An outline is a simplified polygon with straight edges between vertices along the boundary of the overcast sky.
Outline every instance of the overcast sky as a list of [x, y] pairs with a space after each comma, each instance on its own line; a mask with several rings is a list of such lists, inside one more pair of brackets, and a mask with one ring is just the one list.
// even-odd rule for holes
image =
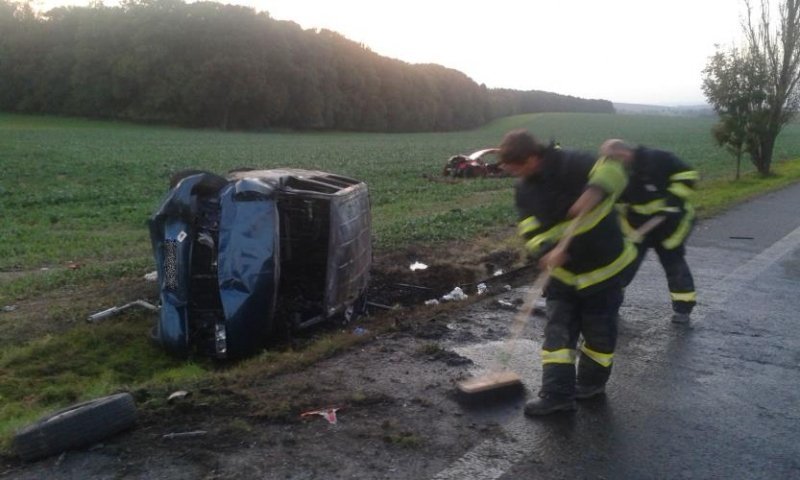
[[[677, 105], [705, 103], [701, 88], [701, 72], [716, 44], [728, 46], [741, 37], [740, 19], [744, 9], [742, 0], [495, 0], [486, 1], [454, 0], [406, 0], [391, 2], [375, 0], [234, 0], [220, 2], [244, 5], [268, 12], [274, 19], [294, 21], [305, 28], [328, 28], [365, 45], [378, 54], [413, 63], [435, 63], [461, 71], [477, 82], [488, 86], [526, 90], [542, 90], [588, 98], [602, 98], [615, 102]], [[90, 0], [34, 0], [34, 5], [45, 10], [56, 5], [86, 5]], [[106, 5], [115, 5], [115, 0], [105, 0]]]

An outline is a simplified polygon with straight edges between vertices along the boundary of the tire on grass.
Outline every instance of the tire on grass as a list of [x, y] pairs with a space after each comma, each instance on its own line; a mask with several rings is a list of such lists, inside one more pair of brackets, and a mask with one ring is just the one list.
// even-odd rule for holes
[[76, 404], [43, 417], [36, 422], [18, 431], [13, 439], [14, 450], [23, 460], [30, 461], [60, 453], [64, 451], [88, 446], [131, 427], [136, 422], [136, 407], [132, 396], [128, 393], [119, 393]]

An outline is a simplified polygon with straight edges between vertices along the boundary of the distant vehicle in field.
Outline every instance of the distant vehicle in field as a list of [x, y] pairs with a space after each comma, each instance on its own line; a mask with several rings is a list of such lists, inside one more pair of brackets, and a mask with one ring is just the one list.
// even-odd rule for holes
[[161, 303], [160, 317], [153, 336], [169, 351], [183, 356], [195, 351], [218, 358], [239, 358], [251, 355], [262, 349], [276, 328], [298, 329], [335, 317], [348, 319], [364, 310], [372, 258], [370, 200], [365, 182], [330, 173], [295, 169], [247, 170], [231, 171], [226, 177], [195, 170], [173, 176], [170, 190], [148, 223], [158, 274]]
[[487, 163], [484, 159], [485, 156], [497, 153], [495, 148], [479, 150], [468, 155], [461, 154], [452, 156], [446, 163], [441, 175], [459, 178], [493, 177], [502, 176], [506, 176], [505, 172], [495, 163]]

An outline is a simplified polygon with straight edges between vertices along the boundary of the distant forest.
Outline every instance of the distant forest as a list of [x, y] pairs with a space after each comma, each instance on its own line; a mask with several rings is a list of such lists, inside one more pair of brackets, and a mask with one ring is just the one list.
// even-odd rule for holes
[[285, 128], [399, 132], [460, 130], [476, 127], [498, 117], [535, 112], [615, 112], [609, 100], [591, 100], [545, 92], [486, 88], [459, 71], [434, 64], [412, 64], [378, 55], [365, 46], [328, 30], [304, 30], [294, 22], [280, 21], [246, 7], [207, 2], [187, 4], [180, 0], [123, 0], [121, 6], [61, 7], [38, 15], [27, 2], [0, 1], [0, 111], [42, 113], [229, 129]]

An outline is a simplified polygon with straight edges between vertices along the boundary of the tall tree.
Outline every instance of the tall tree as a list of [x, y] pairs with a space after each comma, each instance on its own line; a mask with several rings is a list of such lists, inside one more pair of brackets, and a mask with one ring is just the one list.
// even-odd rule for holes
[[[715, 134], [716, 138], [729, 147], [741, 141], [741, 150], [746, 151], [760, 174], [767, 176], [770, 172], [775, 142], [782, 128], [790, 121], [800, 105], [800, 92], [796, 89], [800, 75], [800, 0], [782, 0], [778, 8], [779, 20], [776, 24], [771, 21], [771, 8], [769, 0], [760, 0], [760, 12], [755, 14], [750, 0], [745, 0], [747, 15], [743, 25], [745, 40], [740, 53], [733, 47], [726, 52], [719, 49], [704, 70], [704, 90], [709, 101], [722, 118], [722, 123], [715, 128], [722, 136]], [[738, 138], [729, 128], [742, 128], [743, 134]], [[731, 75], [739, 75], [744, 81], [730, 81]]]

